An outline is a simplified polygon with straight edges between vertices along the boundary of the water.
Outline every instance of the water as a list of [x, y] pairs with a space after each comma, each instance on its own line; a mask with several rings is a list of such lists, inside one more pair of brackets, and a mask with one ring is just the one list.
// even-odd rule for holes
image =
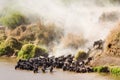
[[15, 59], [7, 58], [8, 59], [4, 58], [0, 58], [0, 80], [115, 80], [113, 79], [108, 75], [102, 75], [95, 73], [83, 73], [85, 74], [80, 73], [68, 72], [64, 72], [60, 69], [54, 69], [54, 72], [52, 73], [48, 73], [50, 72], [42, 73], [40, 70], [39, 73], [35, 74], [31, 71], [19, 70], [15, 70], [14, 68], [16, 61], [15, 63]]

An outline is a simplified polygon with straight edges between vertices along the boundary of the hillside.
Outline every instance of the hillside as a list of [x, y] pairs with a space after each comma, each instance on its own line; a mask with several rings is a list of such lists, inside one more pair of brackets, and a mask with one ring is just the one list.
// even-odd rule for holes
[[90, 53], [92, 53], [96, 51], [95, 55], [96, 54], [95, 56], [94, 54], [94, 60], [90, 63], [95, 66], [102, 65], [120, 65], [119, 61], [120, 63], [120, 24], [118, 24], [118, 25], [113, 28], [115, 29], [112, 29], [108, 36], [106, 38], [104, 45], [103, 52], [102, 50], [98, 51], [96, 50]]

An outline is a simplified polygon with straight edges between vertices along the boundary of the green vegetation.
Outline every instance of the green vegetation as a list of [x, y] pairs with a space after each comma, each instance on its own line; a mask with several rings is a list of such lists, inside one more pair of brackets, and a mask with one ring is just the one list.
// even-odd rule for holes
[[113, 66], [115, 67], [111, 66], [113, 67], [109, 66], [110, 67], [104, 66], [98, 66], [93, 68], [94, 72], [105, 73], [107, 72], [108, 74], [108, 72], [113, 75], [118, 76], [120, 75], [120, 67]]
[[2, 42], [0, 45], [0, 56], [4, 55], [11, 56], [14, 52], [14, 51], [9, 45], [5, 45], [5, 42]]
[[24, 15], [19, 12], [15, 12], [14, 10], [14, 12], [4, 15], [0, 18], [0, 23], [4, 26], [8, 27], [10, 29], [14, 29], [18, 26], [22, 24], [26, 24], [27, 22], [27, 21]]
[[78, 54], [77, 52], [74, 57], [76, 59], [74, 60], [79, 60], [87, 58], [86, 57], [86, 52], [85, 52], [81, 50], [79, 52], [78, 50]]
[[48, 45], [53, 43], [54, 41], [59, 42], [61, 37], [63, 36], [63, 30], [61, 28], [57, 27], [56, 26], [51, 24], [45, 25], [41, 23], [36, 23], [38, 24], [32, 24], [23, 26], [23, 25], [20, 26], [13, 30], [10, 35], [15, 37], [19, 40], [23, 42], [30, 42], [34, 43], [38, 45], [42, 45], [40, 44], [44, 45], [47, 45], [48, 47]]
[[0, 45], [5, 39], [6, 41], [7, 36], [5, 35], [1, 35], [0, 38]]
[[93, 68], [94, 72], [100, 72], [98, 73], [103, 72], [109, 72], [109, 68], [106, 66], [97, 66], [99, 67], [95, 67]]
[[[38, 47], [34, 47], [36, 44], [37, 45], [43, 45], [48, 47], [54, 44], [54, 41], [59, 42], [61, 38], [63, 35], [63, 30], [61, 28], [54, 26], [56, 25], [50, 24], [45, 25], [40, 22], [40, 23], [26, 25], [22, 25], [18, 26], [17, 25], [13, 27], [14, 26], [6, 26], [10, 28], [6, 29], [6, 31], [5, 31], [6, 33], [2, 33], [2, 35], [5, 35], [0, 37], [1, 51], [0, 49], [1, 55], [7, 55], [9, 51], [6, 50], [6, 46], [10, 46], [9, 47], [11, 50], [12, 48], [11, 55], [14, 54], [17, 56], [18, 55], [18, 58], [22, 58], [24, 59], [34, 57], [38, 54], [39, 55], [41, 55], [45, 56], [45, 53], [44, 55], [41, 53], [47, 51], [43, 49]], [[22, 45], [26, 44], [24, 45], [26, 45], [32, 43], [30, 44], [35, 44], [32, 48], [32, 45], [29, 51], [31, 53], [28, 53], [27, 49], [24, 49], [24, 46], [21, 50]], [[30, 54], [31, 55], [26, 55], [26, 54]], [[19, 52], [19, 56], [17, 53]], [[1, 17], [0, 22], [2, 19]], [[8, 37], [11, 36], [13, 37]], [[22, 55], [25, 54], [24, 56]], [[29, 48], [28, 46], [27, 48]], [[39, 51], [39, 54], [38, 53]]]
[[8, 37], [6, 40], [2, 41], [1, 40], [0, 49], [0, 56], [4, 55], [11, 56], [18, 50], [20, 50], [20, 49], [22, 45], [19, 41], [16, 41], [18, 40], [12, 37]]
[[119, 76], [120, 74], [120, 67], [111, 67], [110, 69], [110, 73], [114, 75]]
[[47, 54], [46, 50], [35, 45], [31, 44], [27, 44], [23, 45], [21, 49], [18, 53], [18, 57], [16, 58], [21, 59], [27, 59], [40, 56], [47, 56]]
[[7, 45], [16, 50], [20, 50], [22, 46], [22, 42], [21, 44], [17, 39], [12, 37], [8, 37], [5, 41], [5, 45]]

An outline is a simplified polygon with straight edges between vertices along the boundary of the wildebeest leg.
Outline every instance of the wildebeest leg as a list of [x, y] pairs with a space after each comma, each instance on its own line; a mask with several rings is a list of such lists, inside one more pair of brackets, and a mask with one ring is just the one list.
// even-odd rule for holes
[[33, 70], [34, 73], [38, 73], [38, 67], [35, 67]]
[[15, 70], [20, 66], [16, 65], [15, 68]]
[[53, 66], [50, 67], [50, 72], [54, 71], [53, 70]]
[[41, 71], [45, 73], [45, 69], [46, 70], [44, 66], [43, 66], [41, 70], [43, 70]]
[[66, 71], [66, 66], [64, 66], [62, 67], [63, 71]]

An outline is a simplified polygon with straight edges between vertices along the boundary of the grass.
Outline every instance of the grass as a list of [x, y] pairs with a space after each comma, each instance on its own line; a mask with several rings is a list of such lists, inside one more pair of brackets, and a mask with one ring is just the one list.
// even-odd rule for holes
[[100, 73], [102, 72], [105, 73], [103, 72], [108, 73], [109, 72], [109, 68], [106, 66], [97, 66], [99, 67], [95, 67], [93, 68], [94, 72], [99, 72]]
[[5, 42], [2, 42], [0, 45], [0, 56], [7, 55], [8, 56], [12, 56], [13, 52], [14, 54], [14, 49], [12, 49], [9, 45], [5, 45]]
[[85, 52], [81, 50], [79, 51], [77, 51], [79, 52], [74, 55], [75, 60], [80, 60], [86, 58], [86, 52]]
[[21, 49], [18, 53], [18, 57], [16, 58], [21, 59], [27, 59], [35, 57], [43, 56], [47, 56], [47, 51], [44, 49], [32, 44], [27, 44], [23, 45]]
[[5, 41], [5, 45], [8, 45], [12, 48], [18, 50], [20, 50], [22, 46], [22, 43], [17, 40], [16, 38], [12, 37], [8, 37]]
[[7, 36], [5, 35], [0, 35], [0, 45], [5, 39], [6, 41]]
[[[25, 53], [25, 55], [22, 58], [29, 58], [29, 57], [33, 57], [33, 55], [30, 53], [31, 55], [30, 56], [29, 55], [27, 55], [27, 53], [24, 52], [24, 50], [23, 51], [21, 51], [21, 48], [23, 44], [30, 44], [31, 43], [31, 44], [35, 44], [35, 45], [43, 45], [48, 47], [51, 47], [51, 45], [53, 45], [54, 44], [54, 42], [58, 42], [59, 44], [60, 41], [62, 36], [63, 36], [63, 29], [60, 28], [60, 27], [57, 27], [56, 25], [53, 24], [47, 24], [46, 25], [42, 23], [43, 22], [35, 23], [35, 24], [29, 24], [29, 25], [20, 25], [20, 26], [17, 26], [17, 25], [16, 26], [9, 26], [9, 25], [7, 27], [9, 27], [9, 29], [6, 30], [5, 36], [2, 36], [0, 37], [0, 44], [4, 44], [4, 46], [1, 45], [1, 53], [3, 55], [8, 53], [6, 53], [6, 49], [4, 49], [6, 47], [6, 45], [9, 46], [12, 49], [13, 49], [14, 51], [13, 51], [13, 54], [15, 51], [19, 51], [20, 50], [20, 53], [23, 53], [24, 54]], [[34, 53], [34, 51], [36, 52], [37, 51], [40, 52], [40, 50], [43, 51], [43, 50], [41, 50], [42, 48], [41, 49], [37, 47], [35, 48], [35, 50], [33, 50], [33, 53]], [[14, 14], [9, 14], [10, 15], [10, 20], [9, 21], [12, 21], [12, 18], [11, 15], [13, 16]], [[7, 15], [6, 16], [2, 16], [4, 18], [5, 17], [5, 19], [9, 18], [9, 16]], [[12, 38], [8, 38], [9, 36], [12, 36]], [[0, 22], [2, 20], [2, 18], [0, 18]], [[14, 18], [16, 20], [20, 18]], [[20, 15], [16, 15], [16, 17]], [[15, 21], [15, 22], [18, 22], [18, 21]], [[8, 16], [7, 18], [6, 16]], [[12, 25], [14, 25], [13, 23]], [[8, 50], [7, 52], [9, 52]], [[41, 55], [42, 55], [42, 52]], [[37, 50], [35, 51], [35, 50]], [[15, 17], [15, 16], [14, 16]], [[22, 20], [22, 19], [21, 20]], [[14, 21], [14, 20], [13, 20]], [[11, 29], [12, 29], [12, 30]], [[7, 39], [6, 39], [7, 38]], [[3, 41], [2, 41], [3, 40]], [[33, 48], [32, 48], [33, 49]], [[29, 54], [29, 53], [28, 53]]]
[[107, 73], [109, 72], [111, 75], [118, 76], [120, 75], [120, 67], [116, 66], [98, 66], [93, 68], [94, 72], [104, 73], [108, 72]]
[[22, 24], [26, 24], [27, 22], [27, 21], [24, 15], [19, 12], [15, 11], [14, 11], [10, 13], [2, 16], [0, 19], [0, 23], [4, 26], [8, 27], [10, 29], [14, 29], [18, 26]]
[[15, 37], [19, 40], [23, 42], [32, 42], [38, 45], [47, 45], [47, 46], [55, 42], [59, 42], [61, 38], [63, 35], [63, 30], [59, 27], [54, 26], [56, 25], [50, 24], [45, 25], [40, 22], [39, 23], [31, 24], [22, 26], [22, 25], [13, 30], [10, 35]]
[[12, 37], [9, 37], [5, 40], [1, 41], [0, 46], [0, 56], [4, 55], [11, 56], [15, 53], [13, 52], [15, 52], [21, 49], [22, 45], [22, 43], [21, 43], [16, 39]]
[[120, 67], [111, 67], [110, 69], [110, 73], [114, 75], [119, 76], [120, 74]]

